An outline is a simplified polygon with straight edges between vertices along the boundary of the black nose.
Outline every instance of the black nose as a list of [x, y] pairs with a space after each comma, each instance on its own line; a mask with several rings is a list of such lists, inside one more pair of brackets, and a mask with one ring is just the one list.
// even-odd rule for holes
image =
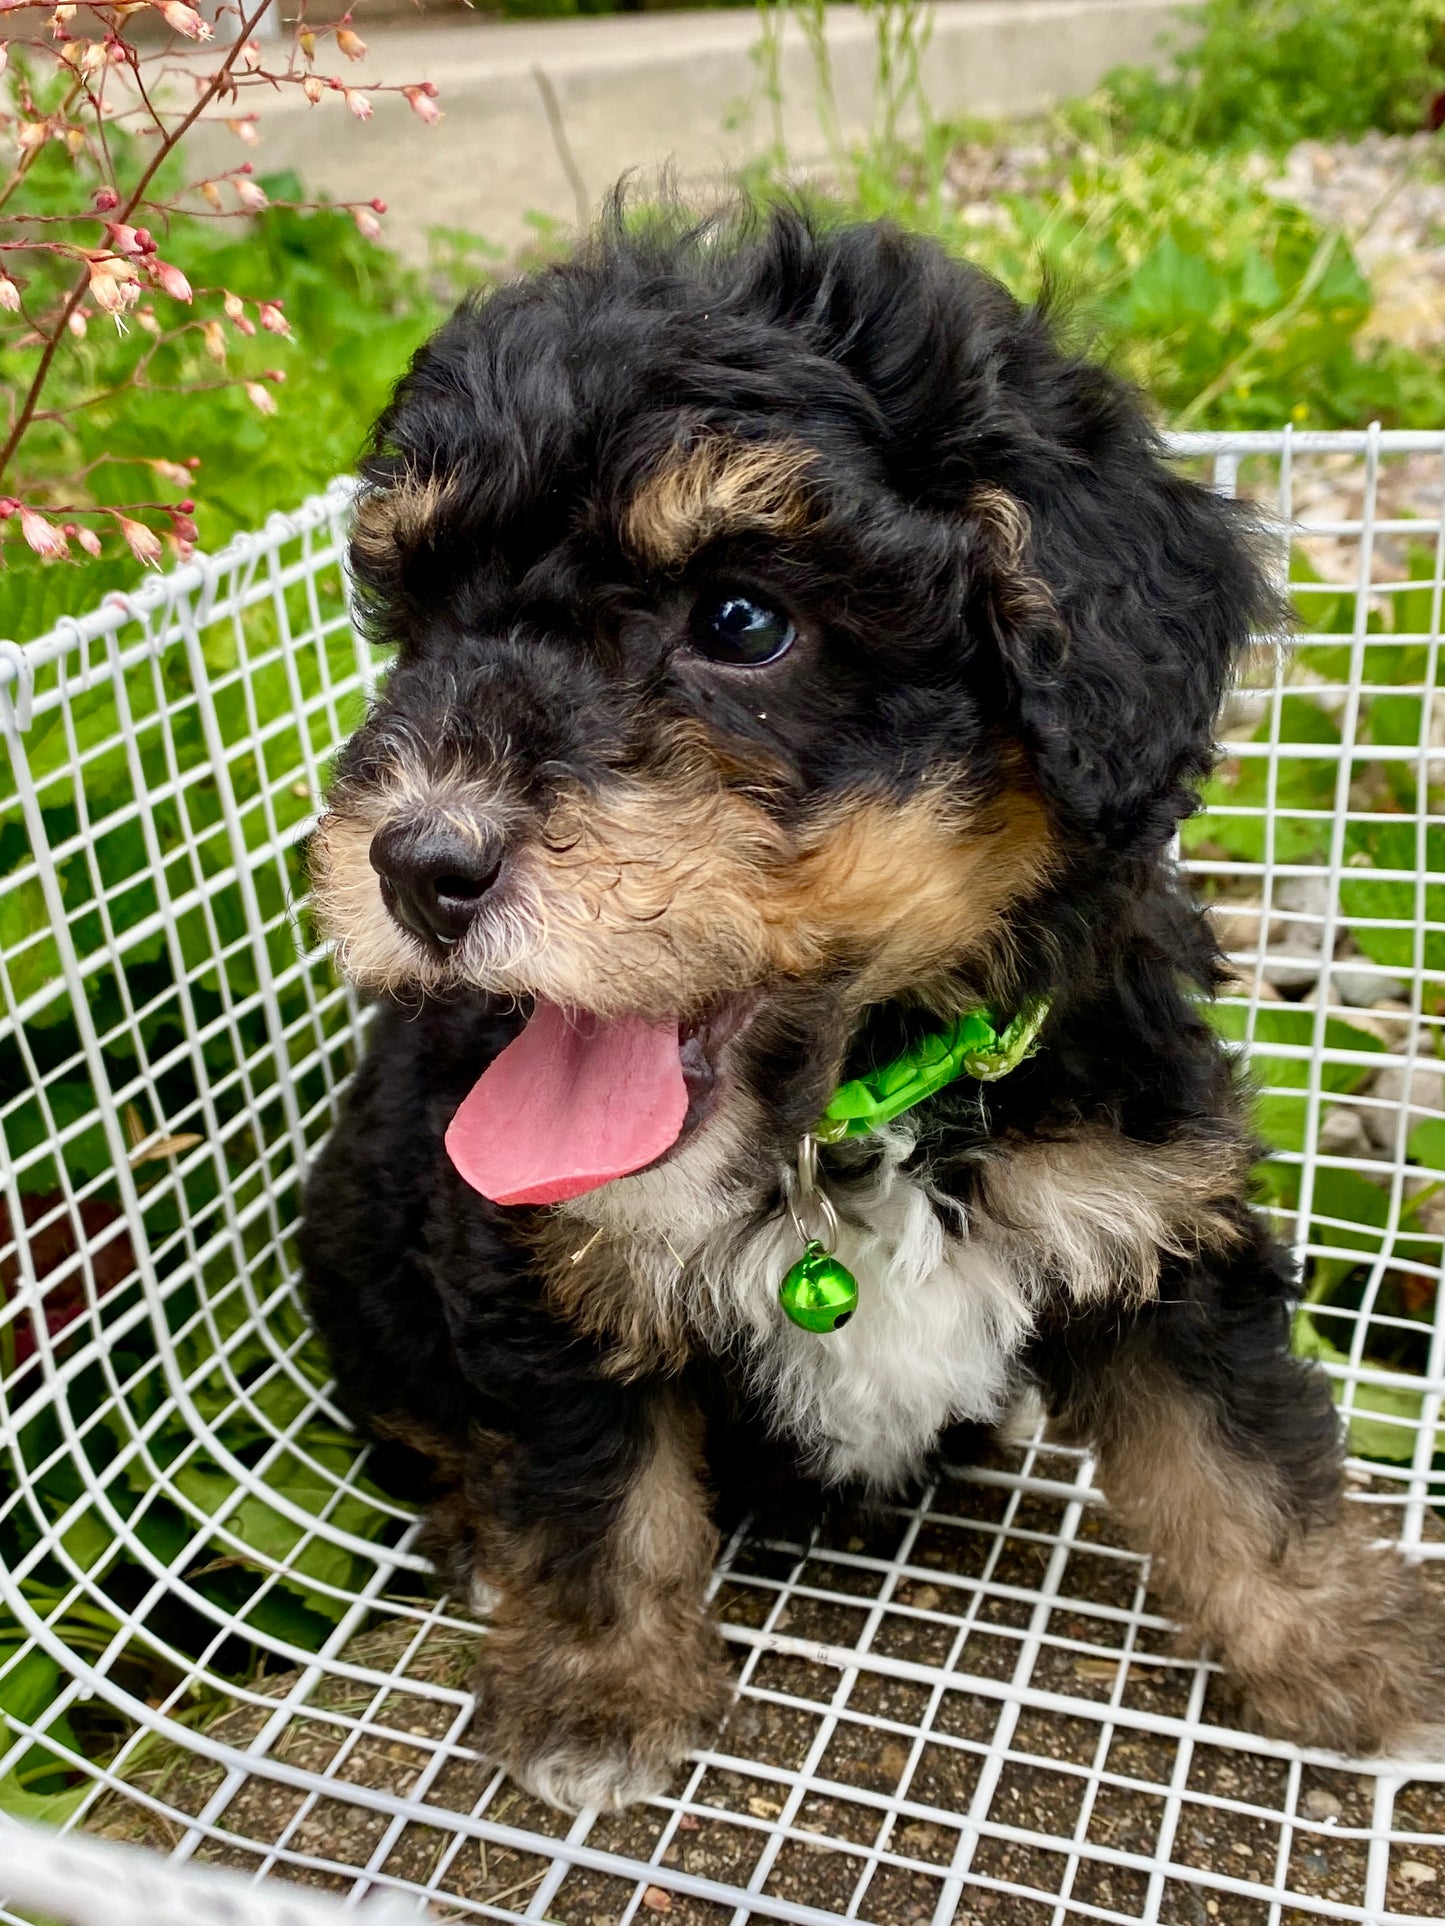
[[412, 821], [390, 825], [377, 832], [370, 845], [370, 862], [381, 878], [383, 898], [392, 914], [411, 932], [445, 947], [464, 935], [500, 870], [503, 852], [500, 840], [480, 827], [465, 833], [445, 823]]

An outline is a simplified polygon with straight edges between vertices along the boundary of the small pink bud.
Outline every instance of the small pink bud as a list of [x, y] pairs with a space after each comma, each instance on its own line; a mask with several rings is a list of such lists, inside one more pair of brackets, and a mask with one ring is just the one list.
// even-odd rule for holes
[[162, 0], [159, 10], [166, 22], [174, 31], [191, 40], [204, 41], [212, 38], [212, 29], [195, 8], [186, 4], [184, 0]]
[[264, 370], [262, 379], [279, 384], [284, 383], [287, 378], [285, 371], [278, 368]]
[[276, 402], [266, 388], [258, 382], [247, 382], [244, 389], [253, 406], [264, 415], [273, 415], [276, 411]]
[[372, 117], [373, 109], [368, 97], [354, 89], [344, 88], [343, 92], [346, 106], [353, 115], [364, 122]]
[[355, 222], [363, 237], [371, 241], [379, 241], [382, 236], [381, 224], [368, 207], [357, 207], [352, 210]]
[[64, 534], [36, 510], [21, 503], [18, 509], [22, 535], [33, 551], [44, 560], [61, 559], [68, 554], [68, 546]]
[[302, 89], [307, 99], [312, 106], [318, 104], [325, 94], [327, 90], [322, 80], [314, 74], [309, 74], [302, 80]]
[[180, 541], [194, 545], [198, 535], [197, 525], [189, 513], [178, 508], [169, 510], [174, 533]]
[[138, 255], [144, 251], [136, 228], [127, 224], [106, 222], [105, 224], [110, 246], [118, 255]]
[[0, 309], [9, 312], [19, 312], [21, 304], [21, 296], [18, 284], [7, 274], [0, 270]]
[[260, 137], [254, 122], [254, 117], [228, 118], [227, 125], [230, 131], [245, 144], [253, 147], [259, 144]]
[[372, 210], [378, 214], [385, 214], [387, 211], [387, 203], [383, 200], [379, 198], [373, 198], [369, 204]]
[[8, 520], [18, 512], [21, 504], [13, 497], [5, 496], [0, 498], [0, 521]]
[[195, 503], [193, 499], [185, 498], [174, 505], [182, 514], [189, 514], [193, 512], [195, 507]]
[[87, 318], [81, 309], [77, 308], [69, 315], [67, 325], [71, 334], [77, 338], [84, 338], [87, 332], [88, 326]]
[[243, 178], [235, 181], [234, 185], [237, 196], [244, 208], [252, 212], [258, 212], [269, 206], [269, 200], [264, 190], [255, 182]]
[[208, 355], [219, 365], [225, 365], [227, 353], [225, 337], [220, 321], [208, 320], [202, 327], [203, 344]]
[[95, 191], [92, 197], [92, 203], [96, 210], [103, 214], [113, 211], [119, 204], [119, 196], [113, 188], [104, 186]]
[[336, 43], [338, 48], [349, 60], [358, 61], [364, 58], [367, 52], [367, 45], [350, 27], [340, 27], [336, 34]]
[[116, 519], [121, 533], [136, 559], [144, 566], [153, 566], [159, 563], [163, 551], [160, 539], [152, 530], [145, 525], [122, 515], [117, 515]]
[[191, 478], [189, 470], [180, 464], [163, 458], [152, 458], [148, 463], [161, 479], [173, 485], [185, 488], [189, 487]]
[[158, 256], [152, 256], [146, 262], [152, 278], [171, 298], [187, 303], [192, 302], [193, 294], [189, 281], [179, 268], [160, 260]]
[[436, 124], [443, 117], [441, 111], [436, 106], [432, 97], [420, 86], [407, 86], [402, 91], [415, 113], [427, 124]]
[[75, 538], [85, 552], [93, 558], [98, 558], [102, 552], [102, 545], [99, 537], [92, 529], [78, 526], [75, 530]]
[[141, 253], [145, 255], [153, 255], [157, 249], [157, 245], [148, 228], [142, 226], [135, 229], [136, 242]]
[[242, 47], [239, 57], [240, 63], [246, 71], [253, 72], [259, 69], [262, 61], [262, 55], [260, 47], [254, 40], [250, 40]]
[[270, 332], [278, 335], [289, 336], [291, 331], [289, 322], [281, 310], [280, 302], [262, 302], [258, 309], [258, 317], [261, 327]]

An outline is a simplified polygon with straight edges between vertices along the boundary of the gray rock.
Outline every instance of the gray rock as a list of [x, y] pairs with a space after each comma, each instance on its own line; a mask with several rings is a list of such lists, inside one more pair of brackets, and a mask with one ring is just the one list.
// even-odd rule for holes
[[1332, 991], [1336, 1000], [1356, 1008], [1371, 1008], [1385, 1000], [1404, 1000], [1407, 987], [1397, 978], [1361, 960], [1333, 970], [1330, 979]]
[[1399, 1111], [1408, 1101], [1409, 1111], [1407, 1130], [1431, 1114], [1445, 1114], [1445, 1067], [1434, 1059], [1418, 1059], [1409, 1070], [1402, 1064], [1387, 1064], [1376, 1076], [1369, 1092], [1377, 1103], [1364, 1112], [1365, 1129], [1373, 1143], [1388, 1154], [1394, 1154], [1399, 1126]]
[[1319, 1150], [1326, 1155], [1355, 1159], [1372, 1159], [1378, 1155], [1371, 1141], [1360, 1110], [1341, 1104], [1330, 1107], [1321, 1123], [1317, 1139]]

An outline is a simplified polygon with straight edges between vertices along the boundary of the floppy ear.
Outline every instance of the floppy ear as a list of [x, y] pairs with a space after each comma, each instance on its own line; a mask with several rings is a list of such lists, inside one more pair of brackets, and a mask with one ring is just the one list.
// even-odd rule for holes
[[1121, 852], [1162, 845], [1197, 804], [1197, 783], [1213, 764], [1215, 719], [1234, 664], [1256, 630], [1278, 625], [1283, 614], [1266, 578], [1256, 526], [1246, 510], [1173, 473], [1162, 461], [1131, 397], [1116, 390], [1112, 398], [1124, 418], [1085, 464], [1060, 464], [1052, 476], [1018, 476], [1016, 493], [995, 487], [973, 491], [967, 512], [978, 519], [993, 566], [988, 593], [991, 622], [1021, 736], [1049, 800], [1089, 839]]
[[1046, 308], [1024, 309], [989, 275], [879, 222], [813, 238], [813, 258], [789, 229], [795, 300], [821, 349], [852, 371], [887, 424], [885, 458], [892, 485], [912, 505], [970, 522], [965, 568], [984, 567], [969, 612], [994, 630], [1003, 684], [1046, 793], [1079, 833], [1113, 849], [1162, 845], [1196, 802], [1194, 786], [1213, 760], [1213, 723], [1233, 664], [1254, 629], [1280, 624], [1283, 611], [1268, 586], [1251, 514], [1170, 470], [1135, 392], [1110, 372], [1057, 347]]

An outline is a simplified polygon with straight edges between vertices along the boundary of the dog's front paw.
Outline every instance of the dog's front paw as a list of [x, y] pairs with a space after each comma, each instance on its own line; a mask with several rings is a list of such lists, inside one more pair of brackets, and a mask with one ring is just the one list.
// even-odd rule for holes
[[525, 1656], [514, 1648], [485, 1651], [474, 1681], [477, 1703], [474, 1731], [478, 1747], [535, 1796], [562, 1810], [616, 1810], [665, 1790], [680, 1763], [717, 1728], [732, 1696], [732, 1681], [721, 1659], [720, 1643], [710, 1629], [687, 1650], [664, 1655], [595, 1644], [533, 1642]]

